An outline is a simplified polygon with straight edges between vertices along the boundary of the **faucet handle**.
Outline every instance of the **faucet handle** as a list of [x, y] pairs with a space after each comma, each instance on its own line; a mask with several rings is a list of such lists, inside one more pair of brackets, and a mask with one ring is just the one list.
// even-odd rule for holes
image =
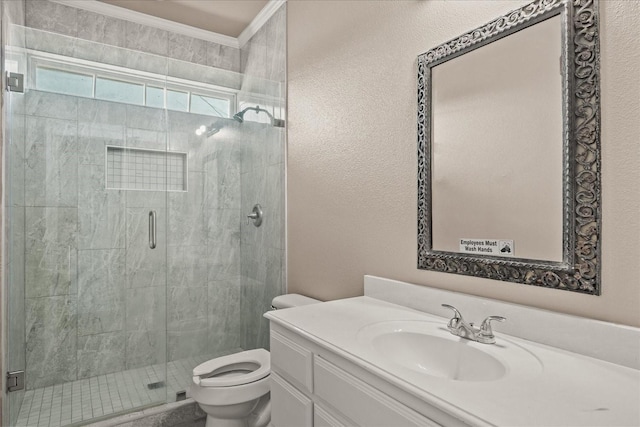
[[493, 333], [491, 325], [491, 321], [496, 321], [503, 322], [507, 319], [501, 316], [488, 316], [482, 323], [480, 327], [480, 330], [481, 334], [489, 336], [493, 336]]
[[462, 316], [460, 312], [455, 307], [448, 304], [441, 304], [442, 307], [448, 308], [454, 311], [454, 318], [457, 318], [462, 319]]
[[455, 308], [455, 307], [448, 304], [441, 304], [441, 306], [453, 310], [454, 314], [454, 317], [449, 320], [448, 325], [449, 328], [455, 328], [460, 322], [464, 322], [463, 318], [461, 314], [458, 309]]

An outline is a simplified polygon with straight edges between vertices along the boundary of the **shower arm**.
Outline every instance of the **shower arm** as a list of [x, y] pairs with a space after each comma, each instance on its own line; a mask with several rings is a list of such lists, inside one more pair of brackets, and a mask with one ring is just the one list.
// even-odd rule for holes
[[242, 112], [242, 116], [248, 110], [253, 110], [257, 113], [264, 112], [268, 115], [271, 121], [273, 122], [274, 118], [272, 114], [267, 110], [259, 107], [260, 106], [255, 106], [257, 107], [251, 107], [245, 108]]
[[276, 119], [268, 110], [264, 109], [258, 105], [254, 107], [248, 107], [239, 112], [234, 115], [234, 118], [239, 121], [244, 121], [244, 115], [247, 111], [251, 110], [257, 113], [263, 112], [267, 114], [270, 119], [271, 125], [277, 127], [284, 127], [284, 120]]

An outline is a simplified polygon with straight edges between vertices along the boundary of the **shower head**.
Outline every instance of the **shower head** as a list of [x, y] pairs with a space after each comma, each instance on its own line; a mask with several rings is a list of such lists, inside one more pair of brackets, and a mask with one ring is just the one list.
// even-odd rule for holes
[[197, 129], [196, 128], [195, 135], [200, 136], [204, 134], [207, 138], [219, 132], [221, 129], [220, 127], [213, 123], [212, 124], [208, 126], [202, 125]]
[[[270, 120], [270, 124], [275, 127], [285, 127], [285, 121], [281, 119], [274, 118], [272, 114], [267, 110], [258, 105], [254, 107], [248, 107], [237, 113], [232, 116], [234, 120], [240, 123], [244, 123], [244, 116], [247, 111], [254, 111], [257, 113], [266, 113]], [[224, 125], [225, 124], [219, 120], [216, 124], [215, 122], [208, 126], [202, 125], [195, 131], [196, 135], [199, 136], [206, 135], [207, 138], [219, 132]]]
[[285, 127], [285, 121], [281, 119], [274, 118], [272, 114], [267, 110], [262, 108], [258, 105], [255, 107], [248, 107], [241, 111], [237, 113], [232, 118], [240, 123], [244, 123], [244, 115], [247, 111], [251, 110], [257, 113], [263, 112], [267, 114], [270, 120], [271, 125], [275, 127]]

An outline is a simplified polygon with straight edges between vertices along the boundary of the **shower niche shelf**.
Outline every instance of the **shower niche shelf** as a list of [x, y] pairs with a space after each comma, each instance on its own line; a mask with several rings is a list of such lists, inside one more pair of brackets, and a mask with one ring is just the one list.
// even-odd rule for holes
[[187, 158], [187, 153], [180, 152], [112, 146], [106, 146], [106, 189], [185, 192], [188, 190], [187, 183], [187, 173], [188, 169]]

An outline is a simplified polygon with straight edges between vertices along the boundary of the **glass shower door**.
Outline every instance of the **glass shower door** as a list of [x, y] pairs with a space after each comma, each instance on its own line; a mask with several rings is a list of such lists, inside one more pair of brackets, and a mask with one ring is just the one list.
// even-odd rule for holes
[[[169, 165], [165, 110], [144, 105], [133, 98], [137, 87], [144, 87], [135, 77], [139, 67], [156, 67], [162, 58], [22, 27], [27, 50], [12, 46], [6, 50], [17, 52], [14, 58], [25, 77], [25, 93], [10, 93], [6, 117], [8, 174], [7, 291], [9, 298], [8, 368], [25, 370], [25, 390], [8, 394], [11, 425], [69, 425], [166, 402], [166, 214]], [[134, 68], [119, 68], [121, 79], [105, 78], [105, 69], [113, 73], [113, 65], [96, 61], [96, 52], [111, 63], [116, 59]], [[163, 76], [158, 76], [154, 87], [163, 88]]]
[[[7, 403], [4, 407], [2, 425], [15, 426], [25, 396], [24, 383], [24, 375], [26, 360], [25, 324], [24, 320], [25, 306], [25, 228], [24, 183], [24, 147], [25, 117], [22, 110], [24, 93], [16, 92], [4, 92], [5, 107], [4, 126], [4, 153], [6, 157], [4, 174], [5, 184], [5, 256], [3, 262], [4, 282], [11, 285], [5, 288], [5, 306], [7, 323], [6, 327], [7, 337], [5, 357], [7, 371], [16, 374], [16, 389], [6, 394]], [[4, 59], [4, 71], [23, 75], [26, 70], [20, 55], [7, 49]], [[15, 43], [24, 39], [18, 36], [22, 33], [18, 31], [14, 34], [9, 34], [9, 39]], [[17, 45], [14, 49], [18, 50], [24, 46]]]

